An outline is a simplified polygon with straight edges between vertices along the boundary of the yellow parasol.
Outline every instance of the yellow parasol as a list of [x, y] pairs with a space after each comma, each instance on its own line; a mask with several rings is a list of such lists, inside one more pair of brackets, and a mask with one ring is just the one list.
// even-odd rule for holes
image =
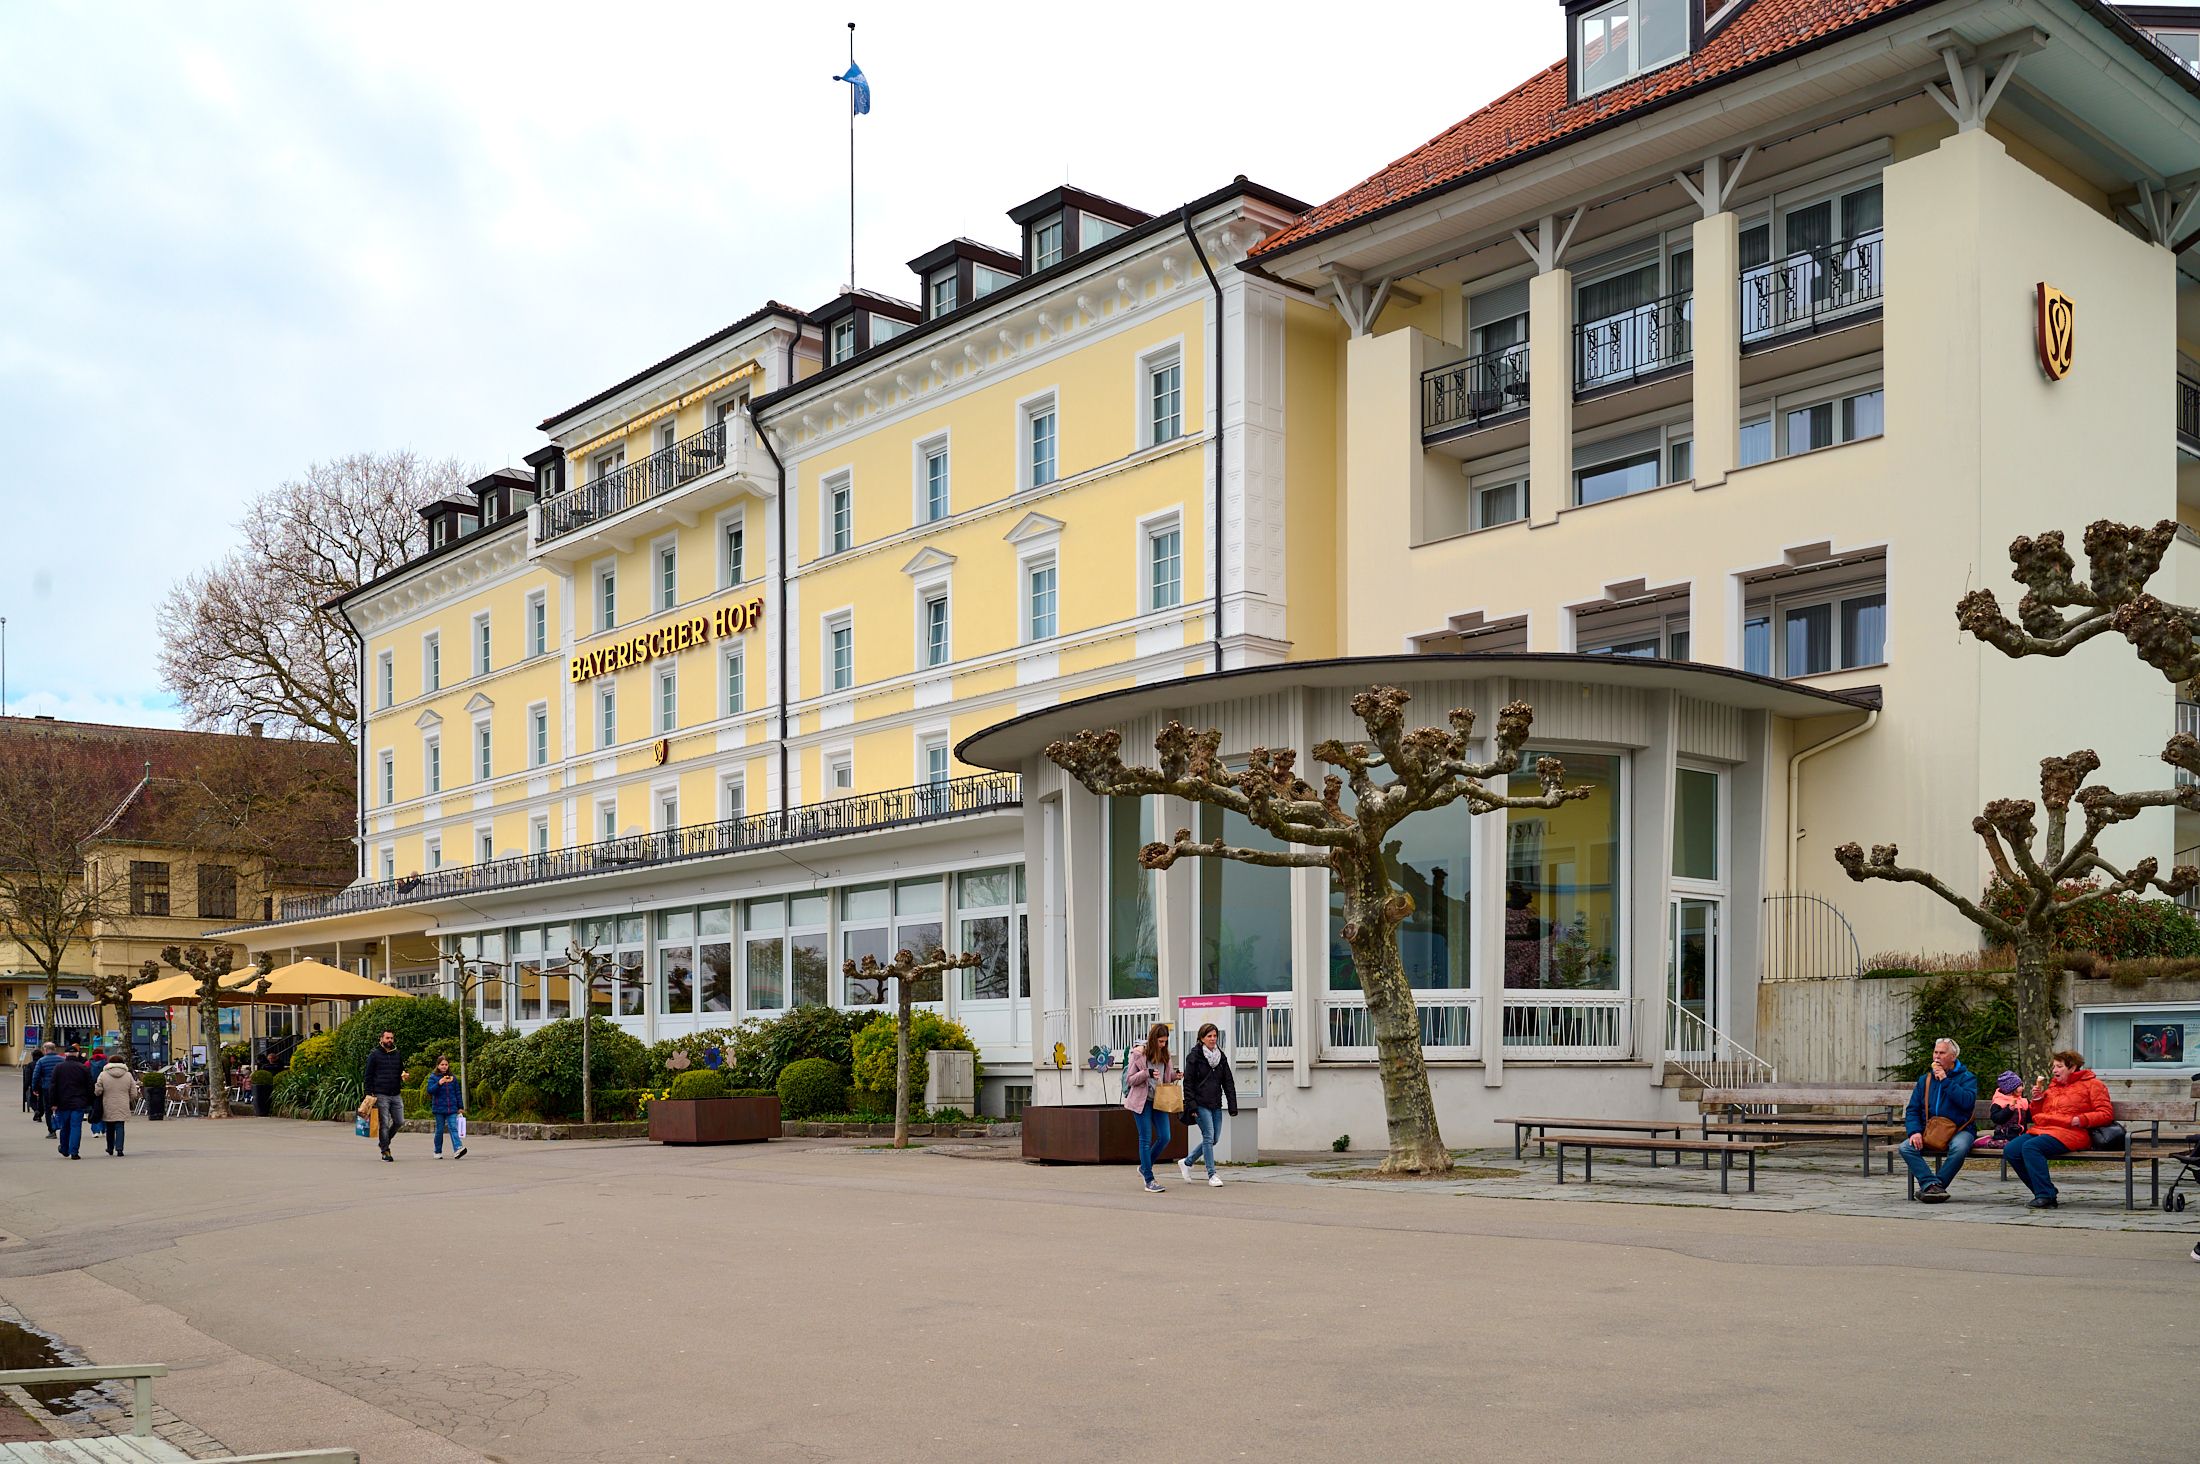
[[409, 993], [314, 960], [306, 960], [274, 970], [269, 976], [267, 991], [254, 999], [269, 1004], [303, 1004], [322, 1001], [363, 1001], [386, 997], [405, 997]]
[[[198, 978], [185, 973], [176, 973], [132, 988], [131, 999], [134, 1003], [169, 1005], [198, 1003], [200, 994]], [[264, 1002], [270, 998], [242, 989], [258, 981], [257, 969], [248, 968], [225, 975], [220, 981], [224, 991], [233, 995], [237, 1004]]]

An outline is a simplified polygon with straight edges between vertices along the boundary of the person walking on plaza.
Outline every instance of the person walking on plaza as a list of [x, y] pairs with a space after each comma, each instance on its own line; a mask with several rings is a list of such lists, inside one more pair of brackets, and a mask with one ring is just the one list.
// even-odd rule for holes
[[1201, 1025], [1185, 1067], [1185, 1093], [1190, 1117], [1196, 1121], [1200, 1135], [1200, 1145], [1178, 1161], [1179, 1173], [1186, 1183], [1192, 1182], [1191, 1162], [1204, 1157], [1207, 1183], [1215, 1188], [1223, 1184], [1216, 1172], [1216, 1152], [1225, 1102], [1230, 1116], [1237, 1116], [1238, 1106], [1230, 1060], [1219, 1046], [1219, 1028], [1212, 1022]]
[[[1917, 1183], [1917, 1199], [1930, 1205], [1947, 1201], [1949, 1188], [1978, 1140], [1974, 1120], [1977, 1091], [1976, 1077], [1961, 1063], [1959, 1044], [1945, 1035], [1935, 1041], [1930, 1068], [1915, 1083], [1905, 1114], [1906, 1137], [1898, 1151]], [[1927, 1163], [1927, 1155], [1944, 1155], [1937, 1169]]]
[[403, 1122], [402, 1084], [406, 1075], [397, 1049], [394, 1031], [386, 1030], [381, 1033], [377, 1046], [369, 1052], [364, 1070], [363, 1085], [365, 1094], [375, 1101], [379, 1126], [379, 1153], [384, 1162], [394, 1162], [391, 1150], [392, 1139]]
[[2031, 1121], [2024, 1134], [2008, 1142], [2003, 1151], [2007, 1163], [2033, 1194], [2027, 1208], [2056, 1209], [2058, 1192], [2050, 1176], [2050, 1159], [2092, 1147], [2092, 1130], [2114, 1121], [2113, 1102], [2105, 1085], [2085, 1064], [2081, 1053], [2065, 1050], [2054, 1053], [2050, 1078], [2039, 1085], [2031, 1097]]
[[454, 1158], [464, 1158], [467, 1152], [461, 1127], [464, 1103], [460, 1078], [451, 1068], [449, 1056], [440, 1056], [425, 1083], [434, 1124], [433, 1131], [434, 1157], [440, 1159], [443, 1154], [443, 1143], [447, 1132], [454, 1144]]
[[53, 1133], [53, 1125], [50, 1118], [50, 1085], [52, 1069], [59, 1064], [59, 1054], [56, 1044], [50, 1041], [44, 1043], [28, 1067], [26, 1082], [31, 1096], [32, 1110], [35, 1119], [44, 1123], [50, 1137]]
[[94, 1111], [103, 1121], [107, 1154], [111, 1157], [124, 1157], [125, 1126], [134, 1105], [143, 1093], [141, 1085], [125, 1064], [118, 1060], [109, 1060], [94, 1082]]
[[78, 1158], [83, 1125], [94, 1099], [94, 1081], [79, 1052], [71, 1050], [55, 1069], [50, 1084], [50, 1100], [57, 1122], [58, 1152], [72, 1161]]
[[1180, 1082], [1181, 1074], [1170, 1065], [1168, 1023], [1156, 1022], [1150, 1029], [1147, 1039], [1133, 1048], [1126, 1068], [1123, 1105], [1135, 1115], [1139, 1144], [1139, 1167], [1145, 1190], [1156, 1194], [1164, 1189], [1154, 1178], [1153, 1162], [1167, 1147], [1171, 1134], [1168, 1113], [1155, 1105], [1162, 1085]]

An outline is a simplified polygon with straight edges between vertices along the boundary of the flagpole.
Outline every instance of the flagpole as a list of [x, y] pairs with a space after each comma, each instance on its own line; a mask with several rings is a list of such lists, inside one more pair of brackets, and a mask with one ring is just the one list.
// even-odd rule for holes
[[[856, 159], [855, 148], [855, 88], [850, 85], [849, 128], [849, 289], [856, 289], [856, 227], [855, 174]], [[853, 39], [856, 22], [847, 22], [849, 67], [854, 68]]]

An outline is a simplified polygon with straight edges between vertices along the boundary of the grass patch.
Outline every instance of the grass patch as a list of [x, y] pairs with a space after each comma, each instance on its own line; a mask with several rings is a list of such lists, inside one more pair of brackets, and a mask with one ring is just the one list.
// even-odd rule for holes
[[[897, 1147], [890, 1142], [874, 1144], [867, 1144], [854, 1146], [861, 1151], [877, 1150], [891, 1152]], [[920, 1140], [911, 1140], [906, 1147], [911, 1150], [926, 1147], [926, 1141]]]
[[1362, 1168], [1313, 1171], [1313, 1177], [1336, 1180], [1365, 1180], [1410, 1183], [1443, 1183], [1520, 1177], [1522, 1170], [1460, 1165], [1447, 1172], [1435, 1174], [1411, 1173], [1387, 1173], [1377, 1168]]

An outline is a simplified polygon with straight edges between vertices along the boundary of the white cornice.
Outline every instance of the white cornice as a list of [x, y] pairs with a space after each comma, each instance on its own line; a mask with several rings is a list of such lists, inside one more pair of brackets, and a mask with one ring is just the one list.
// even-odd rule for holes
[[441, 715], [431, 709], [425, 709], [415, 720], [414, 726], [424, 730], [431, 730], [440, 726], [442, 721]]
[[1029, 543], [1044, 541], [1057, 537], [1065, 525], [1065, 521], [1034, 511], [1026, 514], [1003, 536], [1005, 542], [1020, 546]]
[[743, 335], [720, 343], [702, 354], [682, 358], [626, 392], [594, 407], [587, 415], [564, 423], [549, 440], [563, 449], [589, 441], [704, 384], [733, 367], [753, 362], [765, 373], [758, 394], [782, 384], [779, 364], [793, 331], [775, 319], [768, 319]]
[[491, 531], [478, 546], [448, 551], [386, 585], [369, 592], [349, 606], [351, 616], [363, 634], [379, 633], [415, 614], [473, 594], [489, 582], [526, 567], [526, 522], [516, 518], [510, 525]]
[[948, 569], [957, 562], [957, 557], [931, 546], [927, 546], [910, 559], [902, 568], [902, 573], [913, 576]]
[[484, 693], [477, 691], [465, 704], [463, 710], [470, 715], [478, 714], [482, 712], [492, 710], [494, 706], [493, 701]]

